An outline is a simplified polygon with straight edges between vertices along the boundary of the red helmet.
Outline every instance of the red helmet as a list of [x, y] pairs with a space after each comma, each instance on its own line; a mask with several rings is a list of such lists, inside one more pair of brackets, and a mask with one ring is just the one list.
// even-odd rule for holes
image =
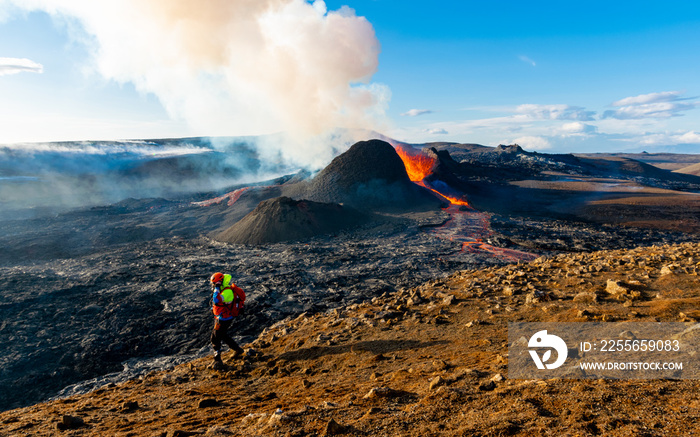
[[213, 284], [219, 284], [223, 282], [224, 278], [224, 274], [218, 272], [216, 273], [215, 273], [211, 276], [210, 281]]

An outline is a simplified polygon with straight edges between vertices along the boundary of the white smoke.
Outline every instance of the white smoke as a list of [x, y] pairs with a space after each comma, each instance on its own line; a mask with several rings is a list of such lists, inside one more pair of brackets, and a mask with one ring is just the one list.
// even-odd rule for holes
[[95, 70], [108, 79], [123, 83], [133, 83], [139, 91], [156, 95], [172, 117], [186, 120], [193, 130], [208, 135], [255, 135], [277, 132], [288, 132], [295, 146], [283, 148], [282, 153], [298, 161], [327, 160], [330, 152], [321, 139], [335, 127], [377, 129], [382, 122], [389, 93], [385, 86], [369, 83], [377, 68], [380, 48], [371, 24], [348, 7], [328, 12], [324, 1], [287, 0], [13, 0], [16, 5], [28, 10], [43, 10], [67, 24], [71, 36], [90, 46]]

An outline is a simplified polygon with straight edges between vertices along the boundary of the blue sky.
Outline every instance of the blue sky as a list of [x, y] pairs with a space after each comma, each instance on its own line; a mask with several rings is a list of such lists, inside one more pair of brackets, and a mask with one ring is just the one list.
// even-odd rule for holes
[[[348, 34], [329, 40], [323, 59], [333, 52], [333, 45], [356, 38], [356, 47], [370, 47], [366, 28], [357, 17], [365, 17], [381, 48], [374, 66], [369, 55], [313, 74], [313, 80], [343, 73], [364, 62], [368, 68], [341, 79], [353, 82], [367, 82], [356, 89], [372, 88], [364, 96], [332, 96], [349, 105], [365, 99], [374, 99], [362, 107], [362, 122], [367, 122], [368, 107], [377, 121], [370, 126], [392, 137], [408, 142], [451, 141], [492, 145], [517, 142], [530, 150], [561, 152], [668, 150], [700, 153], [700, 5], [693, 2], [598, 2], [446, 1], [438, 3], [410, 1], [358, 0], [340, 1], [330, 0], [313, 4], [321, 19], [352, 15]], [[198, 135], [242, 135], [265, 133], [296, 122], [280, 113], [305, 111], [305, 102], [294, 95], [259, 110], [246, 102], [279, 89], [280, 77], [269, 77], [276, 85], [268, 88], [260, 77], [241, 75], [226, 90], [232, 98], [218, 104], [217, 124], [207, 124], [212, 116], [197, 118], [199, 101], [191, 96], [168, 96], [171, 89], [153, 81], [170, 82], [169, 73], [140, 70], [133, 59], [128, 70], [95, 55], [108, 36], [93, 37], [89, 28], [101, 19], [96, 12], [67, 7], [58, 12], [42, 0], [0, 2], [0, 142], [135, 138]], [[127, 25], [118, 13], [113, 13], [115, 30]], [[323, 46], [323, 41], [299, 38], [299, 44]], [[256, 123], [256, 118], [280, 118], [277, 124]], [[281, 41], [298, 36], [292, 25], [289, 34], [280, 34]], [[132, 54], [112, 49], [117, 61]], [[234, 95], [260, 89], [247, 100]], [[274, 21], [276, 31], [284, 32], [284, 21]], [[331, 81], [324, 90], [337, 89], [338, 84]], [[334, 117], [328, 123], [341, 123], [346, 119]], [[228, 114], [242, 123], [225, 121]], [[320, 59], [311, 49], [309, 59]], [[354, 110], [343, 107], [341, 112], [346, 115]], [[226, 68], [240, 68], [235, 62]]]

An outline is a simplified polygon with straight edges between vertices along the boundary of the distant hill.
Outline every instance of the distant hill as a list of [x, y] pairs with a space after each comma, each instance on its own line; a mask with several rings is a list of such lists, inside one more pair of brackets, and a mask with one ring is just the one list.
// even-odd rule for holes
[[674, 170], [674, 172], [679, 173], [689, 174], [691, 175], [700, 176], [700, 163], [698, 163], [676, 170]]
[[641, 153], [616, 153], [608, 154], [604, 153], [588, 154], [584, 154], [578, 155], [599, 158], [623, 158], [632, 159], [646, 163], [662, 169], [675, 171], [696, 163], [700, 163], [700, 154], [687, 154], [665, 153], [649, 153], [643, 152]]

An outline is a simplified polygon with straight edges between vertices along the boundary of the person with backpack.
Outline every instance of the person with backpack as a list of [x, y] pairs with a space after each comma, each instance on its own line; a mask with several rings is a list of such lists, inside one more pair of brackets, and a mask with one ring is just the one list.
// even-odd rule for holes
[[212, 304], [212, 308], [215, 318], [214, 328], [211, 337], [211, 343], [215, 352], [214, 357], [214, 367], [223, 367], [223, 362], [221, 358], [221, 351], [222, 343], [225, 343], [230, 349], [234, 351], [234, 359], [242, 356], [244, 351], [230, 336], [227, 331], [233, 322], [233, 318], [242, 314], [245, 297], [244, 291], [233, 283], [231, 275], [218, 272], [212, 275], [210, 279], [213, 292]]

